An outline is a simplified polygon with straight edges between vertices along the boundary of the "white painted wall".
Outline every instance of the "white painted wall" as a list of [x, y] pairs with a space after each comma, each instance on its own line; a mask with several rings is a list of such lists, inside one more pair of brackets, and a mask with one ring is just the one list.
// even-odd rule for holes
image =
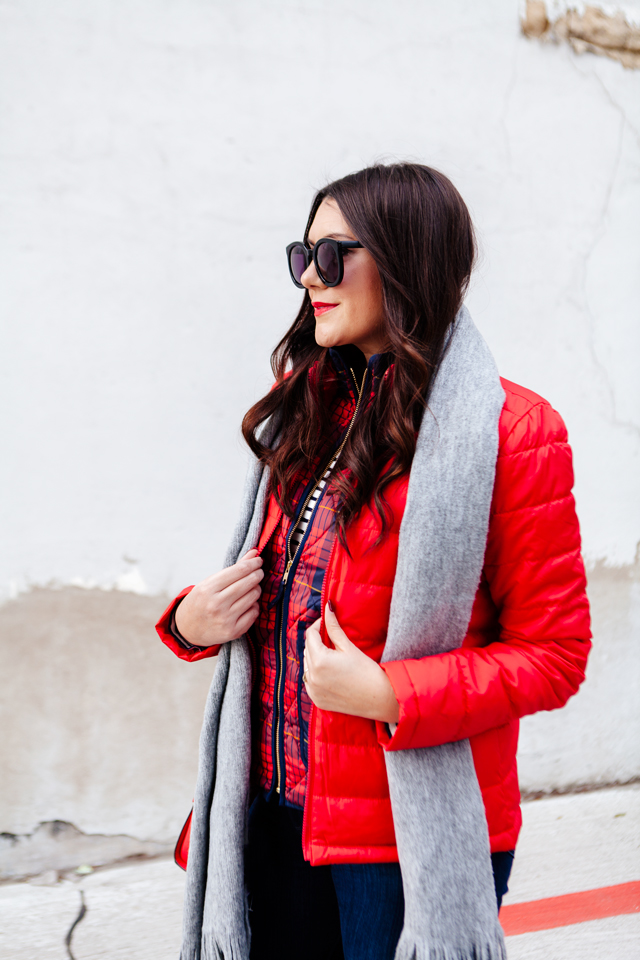
[[268, 354], [293, 315], [299, 298], [287, 275], [282, 248], [302, 232], [312, 191], [323, 182], [381, 157], [414, 157], [440, 167], [454, 179], [473, 211], [484, 253], [469, 304], [496, 354], [502, 373], [549, 397], [567, 420], [575, 452], [578, 498], [587, 559], [630, 564], [640, 538], [640, 379], [637, 375], [640, 294], [639, 181], [640, 75], [611, 62], [526, 40], [518, 34], [518, 4], [504, 0], [386, 3], [373, 0], [283, 2], [171, 0], [162, 3], [20, 0], [0, 7], [2, 113], [3, 431], [5, 544], [0, 580], [5, 592], [54, 581], [114, 585], [136, 565], [147, 591], [174, 590], [217, 566], [232, 523], [245, 456], [237, 435], [241, 414], [269, 383]]
[[[640, 278], [640, 74], [608, 60], [524, 39], [519, 33], [517, 0], [348, 0], [162, 0], [57, 1], [5, 0], [0, 6], [2, 362], [2, 540], [0, 585], [5, 598], [41, 586], [81, 585], [168, 594], [216, 569], [231, 529], [247, 458], [238, 434], [241, 415], [270, 384], [268, 355], [294, 315], [300, 297], [288, 278], [283, 247], [302, 233], [312, 192], [326, 181], [379, 159], [418, 158], [452, 176], [473, 212], [483, 253], [468, 303], [497, 358], [502, 374], [543, 394], [562, 412], [575, 453], [576, 493], [587, 561], [631, 569], [640, 539], [640, 379], [638, 375]], [[542, 763], [538, 739], [548, 718], [534, 718], [523, 743], [533, 785], [552, 782], [552, 767], [567, 758], [560, 750]], [[613, 731], [581, 767], [604, 777]], [[608, 687], [615, 698], [624, 687], [629, 664], [621, 652]], [[621, 650], [637, 640], [637, 628], [627, 618]], [[575, 722], [576, 737], [583, 739], [590, 717], [585, 709]]]

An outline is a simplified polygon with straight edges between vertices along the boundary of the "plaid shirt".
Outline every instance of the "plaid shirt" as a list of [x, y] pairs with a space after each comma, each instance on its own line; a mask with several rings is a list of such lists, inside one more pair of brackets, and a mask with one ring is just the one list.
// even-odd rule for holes
[[[294, 498], [295, 511], [293, 520], [283, 515], [263, 551], [264, 573], [259, 616], [250, 634], [256, 650], [257, 681], [254, 686], [253, 720], [252, 725], [254, 735], [252, 781], [268, 793], [279, 787], [282, 803], [303, 808], [306, 788], [308, 729], [312, 704], [302, 682], [302, 666], [306, 628], [321, 616], [321, 591], [335, 536], [335, 518], [338, 501], [328, 481], [317, 503], [285, 585], [283, 581], [287, 558], [287, 543], [293, 525], [331, 458], [330, 452], [304, 476], [299, 478]], [[328, 447], [335, 453], [355, 413], [357, 397], [353, 378], [344, 364], [343, 356], [332, 350], [330, 354], [339, 377], [328, 377], [324, 397], [330, 408], [331, 428]], [[380, 380], [383, 355], [372, 359], [367, 377], [371, 397]]]

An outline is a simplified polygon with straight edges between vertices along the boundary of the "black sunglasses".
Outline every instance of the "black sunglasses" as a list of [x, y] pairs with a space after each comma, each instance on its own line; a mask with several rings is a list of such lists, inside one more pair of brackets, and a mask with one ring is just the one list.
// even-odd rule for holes
[[355, 241], [339, 241], [329, 238], [320, 238], [312, 249], [302, 242], [295, 242], [288, 245], [286, 249], [290, 275], [292, 280], [297, 287], [302, 288], [301, 278], [312, 259], [318, 275], [323, 284], [328, 287], [338, 286], [342, 282], [344, 275], [344, 266], [343, 249], [362, 248], [362, 243]]

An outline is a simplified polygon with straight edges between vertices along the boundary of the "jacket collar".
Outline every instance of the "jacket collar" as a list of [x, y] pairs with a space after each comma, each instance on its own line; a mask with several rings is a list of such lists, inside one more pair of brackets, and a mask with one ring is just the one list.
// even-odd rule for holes
[[370, 385], [372, 393], [376, 391], [380, 381], [392, 365], [393, 357], [391, 353], [382, 353], [373, 355], [368, 362], [360, 349], [353, 345], [350, 344], [329, 349], [329, 355], [335, 369], [344, 385], [356, 396], [365, 382]]

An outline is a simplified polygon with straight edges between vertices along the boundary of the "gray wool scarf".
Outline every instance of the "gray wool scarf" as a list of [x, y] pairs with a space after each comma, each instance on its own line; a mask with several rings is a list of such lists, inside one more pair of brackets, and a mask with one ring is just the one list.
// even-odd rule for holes
[[[424, 657], [456, 649], [464, 640], [483, 566], [498, 447], [498, 423], [504, 396], [492, 355], [464, 306], [457, 315], [432, 388], [418, 437], [400, 533], [397, 565], [383, 661]], [[504, 941], [498, 918], [485, 815], [468, 739], [435, 747], [385, 752], [393, 818], [405, 900], [404, 926], [396, 952], [396, 960], [506, 960]], [[244, 882], [244, 857], [249, 793], [251, 665], [248, 642], [244, 637], [222, 646], [205, 710], [188, 861], [181, 960], [249, 960], [250, 932]], [[268, 497], [269, 471], [256, 461], [249, 470], [238, 524], [225, 561], [229, 566], [259, 541]], [[277, 435], [279, 423], [268, 422], [262, 440], [270, 444]]]

